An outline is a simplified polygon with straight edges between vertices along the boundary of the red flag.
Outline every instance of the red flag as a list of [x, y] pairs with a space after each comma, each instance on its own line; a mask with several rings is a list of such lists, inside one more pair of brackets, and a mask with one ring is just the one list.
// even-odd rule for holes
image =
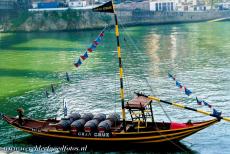
[[86, 49], [90, 52], [92, 52], [92, 49], [90, 48]]

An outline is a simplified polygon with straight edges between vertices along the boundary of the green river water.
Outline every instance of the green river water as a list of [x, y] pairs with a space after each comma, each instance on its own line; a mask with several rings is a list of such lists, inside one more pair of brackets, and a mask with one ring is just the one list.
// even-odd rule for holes
[[[63, 116], [62, 102], [64, 98], [67, 103], [69, 113], [77, 111], [81, 113], [88, 112], [96, 113], [101, 112], [105, 113], [120, 112], [119, 93], [119, 79], [116, 48], [116, 42], [113, 30], [105, 32], [105, 36], [101, 45], [97, 48], [95, 52], [89, 54], [89, 58], [78, 68], [73, 67], [74, 60], [79, 57], [96, 37], [100, 31], [97, 30], [93, 31], [70, 32], [18, 33], [0, 33], [0, 112], [11, 115], [16, 115], [16, 109], [20, 107], [24, 108], [26, 112], [26, 116], [33, 118], [44, 118], [55, 117], [59, 118]], [[141, 91], [167, 100], [186, 102], [184, 104], [189, 106], [207, 111], [212, 111], [206, 106], [198, 106], [195, 101], [185, 95], [175, 86], [175, 82], [167, 78], [167, 73], [170, 71], [176, 74], [177, 79], [183, 83], [194, 92], [192, 97], [198, 96], [213, 105], [218, 111], [222, 111], [223, 116], [230, 116], [230, 30], [230, 22], [205, 22], [200, 23], [151, 26], [129, 27], [121, 27], [121, 41], [124, 72], [125, 94], [127, 100], [134, 96], [133, 92]], [[229, 123], [223, 121], [187, 138], [181, 141], [191, 152], [206, 153], [230, 153], [230, 127]], [[4, 122], [0, 120], [0, 147], [12, 146], [19, 147], [26, 147], [37, 144], [44, 144], [30, 139], [30, 135], [17, 130], [8, 125]], [[172, 121], [181, 121], [185, 122], [190, 119], [193, 121], [201, 121], [211, 118], [197, 113], [178, 109], [162, 105]], [[161, 121], [169, 121], [160, 106], [156, 105], [154, 108], [155, 119]], [[71, 82], [66, 82], [65, 77], [65, 72], [69, 72]], [[54, 83], [56, 93], [53, 95], [49, 86]], [[178, 152], [185, 152], [184, 147], [180, 147]], [[46, 98], [45, 91], [49, 93], [49, 98]], [[175, 152], [164, 149], [163, 152]]]

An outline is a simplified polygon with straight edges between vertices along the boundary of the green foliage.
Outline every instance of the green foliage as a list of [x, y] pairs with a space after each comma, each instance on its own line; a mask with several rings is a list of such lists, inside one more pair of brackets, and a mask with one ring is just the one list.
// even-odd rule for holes
[[14, 27], [17, 27], [24, 23], [26, 20], [27, 18], [28, 20], [28, 18], [31, 14], [27, 11], [21, 11], [17, 14], [19, 15], [15, 18], [12, 18], [11, 21]]
[[103, 15], [99, 18], [106, 23], [110, 24], [108, 23], [110, 23], [112, 19], [111, 16], [107, 15]]

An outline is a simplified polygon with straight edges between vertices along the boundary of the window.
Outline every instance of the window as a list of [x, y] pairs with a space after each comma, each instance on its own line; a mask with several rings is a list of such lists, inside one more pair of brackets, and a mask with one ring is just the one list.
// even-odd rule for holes
[[162, 3], [162, 11], [167, 11], [166, 3]]

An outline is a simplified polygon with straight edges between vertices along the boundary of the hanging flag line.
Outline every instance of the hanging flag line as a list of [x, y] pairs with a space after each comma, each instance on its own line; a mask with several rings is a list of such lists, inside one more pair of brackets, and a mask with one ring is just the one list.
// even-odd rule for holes
[[[168, 77], [174, 80], [175, 81], [176, 81], [176, 86], [180, 88], [180, 89], [184, 89], [185, 94], [188, 96], [190, 96], [192, 93], [192, 91], [187, 88], [181, 83], [177, 80], [176, 80], [175, 75], [173, 75], [169, 73], [168, 72]], [[212, 105], [203, 100], [197, 98], [199, 97], [195, 96], [197, 97], [192, 99], [196, 100], [198, 105], [202, 105], [207, 106], [210, 108], [212, 108]]]
[[107, 27], [105, 27], [100, 33], [97, 37], [87, 49], [83, 55], [82, 54], [79, 58], [78, 57], [74, 63], [75, 66], [78, 67], [83, 63], [81, 62], [85, 60], [89, 57], [89, 53], [93, 53], [91, 52], [95, 51], [96, 47], [100, 44], [103, 38], [104, 34], [104, 32]]
[[176, 103], [163, 100], [161, 100], [161, 99], [154, 96], [148, 96], [144, 94], [140, 93], [137, 93], [138, 96], [142, 96], [147, 98], [151, 100], [154, 100], [158, 102], [164, 103], [170, 105], [180, 108], [196, 112], [206, 115], [210, 116], [215, 117], [219, 120], [223, 119], [224, 120], [230, 122], [230, 118], [228, 117], [223, 117], [221, 116], [221, 112], [219, 112], [216, 110], [214, 108], [212, 113], [201, 110], [196, 109], [186, 106]]

